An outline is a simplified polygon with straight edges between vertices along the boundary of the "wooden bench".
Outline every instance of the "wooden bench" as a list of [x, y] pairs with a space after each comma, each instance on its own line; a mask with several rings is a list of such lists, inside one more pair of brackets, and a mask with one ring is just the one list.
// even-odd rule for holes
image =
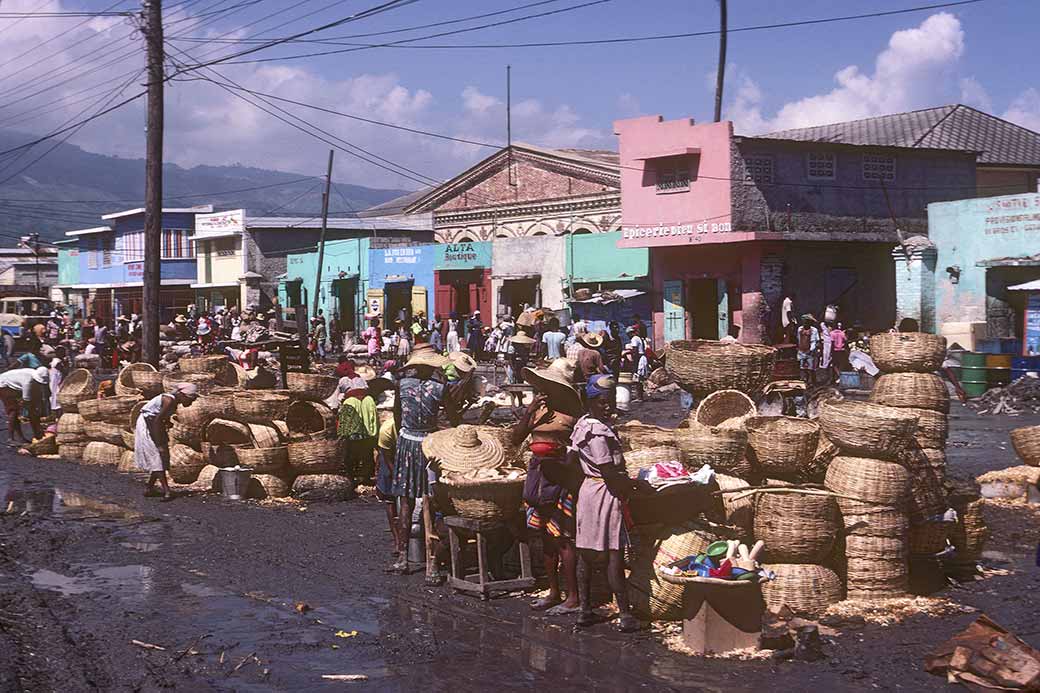
[[[503, 529], [505, 525], [499, 521], [474, 520], [456, 516], [449, 516], [444, 519], [449, 533], [451, 560], [451, 573], [448, 578], [448, 586], [460, 591], [479, 594], [482, 600], [487, 600], [492, 591], [510, 591], [531, 588], [535, 583], [531, 567], [530, 549], [525, 537], [518, 537], [521, 574], [519, 578], [503, 580], [490, 580], [486, 534]], [[470, 534], [474, 535], [477, 557], [477, 573], [468, 575], [462, 561], [461, 548]]]

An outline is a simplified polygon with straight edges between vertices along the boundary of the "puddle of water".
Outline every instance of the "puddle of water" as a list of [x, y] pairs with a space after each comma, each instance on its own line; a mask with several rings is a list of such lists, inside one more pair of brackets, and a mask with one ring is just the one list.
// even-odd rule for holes
[[103, 501], [61, 488], [35, 484], [15, 486], [9, 473], [0, 473], [0, 513], [18, 514], [25, 513], [40, 515], [67, 514], [86, 515], [94, 515], [103, 520], [132, 520], [142, 518], [141, 514], [116, 504]]
[[65, 596], [70, 596], [88, 593], [100, 592], [111, 593], [123, 599], [134, 599], [143, 597], [151, 593], [154, 587], [153, 571], [151, 567], [138, 565], [95, 567], [87, 569], [85, 573], [79, 575], [67, 576], [48, 570], [38, 570], [31, 574], [31, 580], [36, 587], [57, 592]]
[[229, 596], [229, 592], [201, 584], [189, 583], [180, 583], [181, 590], [190, 596], [202, 598]]
[[139, 542], [119, 542], [121, 547], [146, 553], [154, 551], [161, 547], [161, 543], [155, 542]]

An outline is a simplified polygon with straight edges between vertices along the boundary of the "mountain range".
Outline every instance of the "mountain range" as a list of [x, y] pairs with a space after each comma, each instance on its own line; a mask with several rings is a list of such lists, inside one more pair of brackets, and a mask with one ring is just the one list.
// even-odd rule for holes
[[[100, 215], [143, 206], [145, 163], [143, 159], [131, 159], [88, 152], [77, 146], [44, 142], [31, 149], [0, 155], [0, 246], [16, 245], [20, 236], [35, 232], [45, 241], [61, 240], [66, 231], [101, 225]], [[164, 206], [185, 207], [210, 203], [217, 209], [246, 208], [250, 215], [293, 216], [320, 216], [323, 180], [292, 173], [237, 165], [183, 167], [168, 163], [164, 168]], [[335, 183], [330, 202], [330, 216], [347, 216], [409, 192]], [[0, 152], [6, 152], [35, 138], [31, 135], [0, 129]]]

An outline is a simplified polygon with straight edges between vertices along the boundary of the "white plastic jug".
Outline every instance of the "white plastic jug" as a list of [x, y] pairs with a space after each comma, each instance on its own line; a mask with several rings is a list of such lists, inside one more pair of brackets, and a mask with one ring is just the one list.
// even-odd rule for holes
[[628, 411], [630, 406], [631, 398], [631, 393], [630, 384], [626, 383], [618, 383], [615, 389], [615, 405], [618, 411]]

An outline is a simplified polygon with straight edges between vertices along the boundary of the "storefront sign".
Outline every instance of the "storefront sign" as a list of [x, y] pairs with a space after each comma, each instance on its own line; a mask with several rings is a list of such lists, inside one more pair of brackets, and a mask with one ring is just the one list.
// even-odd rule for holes
[[622, 228], [622, 239], [653, 238], [687, 236], [710, 234], [728, 233], [732, 231], [732, 224], [728, 222], [701, 222], [696, 224], [692, 223], [672, 225], [663, 225], [640, 227], [628, 226]]
[[128, 279], [139, 279], [143, 278], [143, 262], [134, 262], [125, 264], [125, 271]]
[[1025, 315], [1024, 346], [1023, 353], [1026, 355], [1035, 355], [1040, 354], [1040, 293], [1031, 293], [1027, 300]]
[[983, 223], [984, 235], [989, 236], [1040, 232], [1040, 195], [1034, 194], [1001, 197], [979, 202], [978, 211], [984, 214]]
[[211, 234], [225, 234], [231, 232], [241, 233], [244, 226], [244, 209], [207, 214], [198, 214], [195, 218], [195, 230], [197, 235], [203, 236]]
[[489, 268], [492, 264], [492, 242], [461, 242], [437, 245], [438, 255], [435, 267], [439, 270]]
[[415, 264], [419, 263], [421, 255], [421, 248], [415, 247], [399, 247], [395, 248], [387, 248], [383, 250], [384, 263], [388, 264]]

